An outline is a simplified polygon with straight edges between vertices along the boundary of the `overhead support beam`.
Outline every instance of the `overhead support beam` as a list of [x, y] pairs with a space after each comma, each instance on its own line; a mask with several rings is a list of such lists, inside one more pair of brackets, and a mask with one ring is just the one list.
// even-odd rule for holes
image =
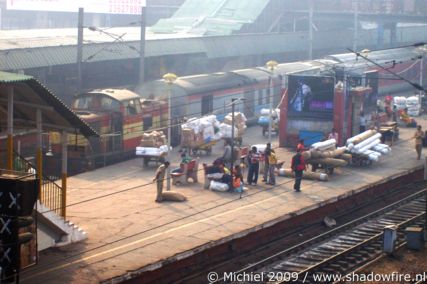
[[[72, 132], [72, 133], [76, 132], [76, 128], [67, 127], [59, 126], [55, 124], [47, 123], [46, 122], [42, 124], [45, 128], [53, 131], [63, 131]], [[37, 123], [23, 119], [15, 119], [13, 120], [17, 123], [22, 122], [29, 126], [30, 127], [34, 125], [37, 126]], [[80, 133], [78, 130], [77, 133]]]
[[[55, 109], [53, 107], [49, 106], [32, 103], [25, 102], [21, 101], [18, 101], [14, 100], [14, 105], [20, 105], [29, 107], [46, 111], [55, 111]], [[0, 102], [1, 101], [5, 102], [9, 100], [8, 99], [0, 98]]]
[[7, 141], [7, 169], [12, 171], [13, 167], [13, 116], [14, 94], [14, 90], [13, 86], [9, 85], [7, 88], [8, 98], [8, 102], [7, 129], [7, 136], [8, 134]]

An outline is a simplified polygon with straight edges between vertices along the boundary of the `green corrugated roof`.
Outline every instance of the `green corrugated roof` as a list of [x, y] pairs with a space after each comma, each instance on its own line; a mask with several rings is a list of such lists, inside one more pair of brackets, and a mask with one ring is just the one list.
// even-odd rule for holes
[[1, 72], [0, 70], [0, 83], [9, 83], [20, 82], [30, 80], [34, 78], [31, 76], [13, 73], [5, 72]]
[[245, 23], [254, 23], [269, 2], [271, 0], [253, 0], [249, 1], [233, 0], [212, 0], [208, 1], [192, 0], [186, 0], [183, 4], [175, 13], [171, 18], [159, 20], [156, 24], [151, 27], [151, 31], [159, 33], [193, 32], [198, 34], [215, 35], [228, 35], [235, 31], [240, 30]]

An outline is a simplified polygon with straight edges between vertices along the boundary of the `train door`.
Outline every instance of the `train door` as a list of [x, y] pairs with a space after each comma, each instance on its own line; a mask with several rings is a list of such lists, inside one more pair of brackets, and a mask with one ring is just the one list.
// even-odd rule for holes
[[256, 116], [255, 109], [255, 93], [253, 89], [251, 90], [246, 90], [244, 93], [244, 99], [245, 97], [244, 105], [244, 109], [243, 111], [245, 115], [247, 118], [254, 117]]
[[118, 151], [122, 150], [123, 144], [123, 118], [122, 113], [118, 112], [114, 112], [111, 116], [112, 119], [111, 124], [111, 130], [112, 136], [110, 140], [110, 143], [108, 151]]
[[201, 114], [202, 116], [208, 114], [212, 113], [213, 109], [213, 96], [214, 95], [210, 94], [202, 97], [201, 104]]

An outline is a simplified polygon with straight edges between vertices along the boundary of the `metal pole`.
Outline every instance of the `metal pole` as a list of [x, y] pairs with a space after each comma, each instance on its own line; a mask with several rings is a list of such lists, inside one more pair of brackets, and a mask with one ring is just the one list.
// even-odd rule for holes
[[7, 128], [7, 169], [12, 171], [13, 167], [13, 134], [14, 130], [13, 129], [13, 112], [14, 90], [12, 85], [11, 85], [7, 87], [8, 95], [8, 101]]
[[[419, 84], [422, 88], [423, 86], [423, 60], [424, 56], [422, 55], [421, 54], [420, 65], [420, 73]], [[423, 92], [422, 90], [419, 90], [419, 102], [421, 105], [421, 100]]]
[[67, 133], [64, 129], [61, 136], [62, 152], [62, 165], [61, 163], [62, 171], [62, 178], [61, 176], [62, 182], [61, 205], [61, 215], [65, 220], [66, 216], [66, 210], [67, 180], [67, 159], [68, 161], [67, 152]]
[[230, 171], [232, 172], [234, 165], [234, 126], [234, 121], [235, 105], [235, 101], [238, 99], [232, 98], [232, 117], [231, 124], [232, 128], [231, 131], [231, 167]]
[[78, 21], [78, 34], [77, 55], [77, 92], [81, 94], [82, 88], [82, 70], [83, 50], [83, 28], [84, 14], [84, 10], [83, 8], [79, 8]]
[[310, 0], [309, 5], [309, 50], [308, 54], [309, 60], [312, 60], [313, 54], [313, 0]]
[[273, 95], [272, 97], [273, 89], [273, 76], [272, 74], [273, 70], [271, 70], [270, 77], [270, 86], [269, 103], [269, 118], [268, 135], [268, 142], [271, 143], [271, 137], [272, 119], [272, 105]]
[[[170, 164], [171, 160], [171, 113], [171, 97], [172, 89], [171, 91], [172, 86], [172, 82], [168, 82], [168, 129], [167, 142], [168, 150], [167, 155], [167, 159], [169, 162]], [[169, 164], [169, 166], [167, 169], [167, 191], [169, 191], [171, 187], [171, 183], [170, 178], [171, 180], [170, 174], [170, 170], [171, 166]]]
[[353, 44], [353, 50], [357, 50], [358, 38], [358, 1], [355, 1], [354, 20], [354, 27]]
[[139, 79], [139, 85], [143, 85], [145, 78], [145, 45], [146, 15], [145, 16], [146, 11], [146, 7], [142, 6], [141, 9], [141, 16], [140, 37], [140, 50]]
[[[427, 194], [426, 192], [425, 199], [425, 217], [424, 234], [424, 241], [427, 241]], [[427, 179], [427, 156], [425, 157], [424, 168], [424, 181], [426, 181]]]
[[43, 158], [42, 153], [42, 113], [40, 109], [36, 109], [36, 115], [37, 135], [37, 155], [36, 159], [37, 169], [37, 177], [39, 180], [39, 199], [41, 198], [42, 182], [43, 173], [42, 172], [43, 168], [43, 164], [42, 159]]

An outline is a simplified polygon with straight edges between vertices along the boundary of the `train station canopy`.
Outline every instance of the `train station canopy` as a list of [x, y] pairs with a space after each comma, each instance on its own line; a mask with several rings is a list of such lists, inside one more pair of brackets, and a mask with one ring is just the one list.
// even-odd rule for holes
[[0, 72], [0, 126], [3, 131], [6, 130], [8, 113], [8, 88], [13, 86], [13, 127], [18, 131], [32, 130], [36, 128], [36, 109], [41, 109], [42, 113], [42, 119], [43, 131], [58, 131], [65, 130], [72, 133], [76, 132], [82, 134], [87, 137], [92, 136], [99, 136], [97, 132], [92, 129], [87, 123], [82, 120], [57, 97], [37, 80], [31, 76], [5, 72]]

